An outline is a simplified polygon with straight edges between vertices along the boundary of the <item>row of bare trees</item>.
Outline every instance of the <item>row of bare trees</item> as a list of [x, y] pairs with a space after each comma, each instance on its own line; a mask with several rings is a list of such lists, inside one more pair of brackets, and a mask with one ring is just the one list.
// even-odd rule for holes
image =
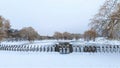
[[25, 27], [19, 30], [15, 29], [12, 29], [10, 24], [9, 20], [6, 19], [1, 16], [0, 17], [0, 40], [7, 39], [14, 39], [12, 38], [19, 39], [23, 39], [31, 41], [33, 41], [37, 39], [55, 39], [60, 40], [58, 39], [70, 40], [74, 39], [78, 40], [79, 38], [83, 38], [83, 35], [81, 34], [77, 34], [66, 32], [62, 33], [60, 32], [55, 32], [53, 36], [41, 36], [37, 33], [38, 32], [33, 29], [35, 28], [29, 27]]
[[60, 32], [55, 32], [53, 36], [55, 39], [60, 40], [58, 39], [70, 40], [74, 39], [78, 40], [78, 39], [83, 37], [83, 35], [81, 34], [75, 34], [67, 32], [62, 33]]
[[100, 35], [106, 37], [108, 37], [110, 39], [118, 39], [119, 41], [120, 37], [120, 3], [117, 3], [116, 7], [113, 9], [110, 8], [113, 6], [114, 6], [114, 4], [112, 5], [108, 5], [110, 0], [109, 0], [105, 2], [103, 6], [102, 5], [98, 13], [91, 19], [91, 24], [90, 22], [91, 29], [95, 31]]
[[29, 27], [25, 27], [19, 30], [15, 29], [12, 29], [10, 24], [9, 20], [6, 19], [1, 16], [0, 17], [0, 40], [7, 39], [12, 39], [10, 38], [14, 39], [12, 38], [18, 39], [22, 39], [20, 38], [25, 39], [31, 41], [38, 39], [58, 39], [56, 40], [60, 39], [69, 40], [76, 39], [77, 40], [83, 36], [80, 34], [75, 34], [67, 32], [62, 33], [58, 32], [55, 32], [53, 36], [41, 36], [37, 33], [38, 32], [33, 29], [35, 28]]

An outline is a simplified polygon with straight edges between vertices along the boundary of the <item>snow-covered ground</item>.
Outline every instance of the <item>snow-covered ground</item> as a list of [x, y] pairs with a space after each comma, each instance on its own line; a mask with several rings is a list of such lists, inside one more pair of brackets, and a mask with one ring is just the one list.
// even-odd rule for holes
[[64, 54], [54, 53], [48, 52], [50, 53], [44, 52], [15, 52], [9, 51], [11, 52], [7, 51], [0, 51], [0, 68], [120, 68], [120, 54], [116, 53], [93, 53], [95, 54], [91, 53], [78, 53]]
[[76, 41], [77, 40], [37, 40], [32, 43], [31, 43], [28, 41], [16, 41], [18, 42], [14, 41], [9, 41], [11, 42], [4, 41], [0, 42], [0, 44], [11, 45], [53, 45], [57, 43], [58, 42], [69, 42], [74, 45], [88, 45], [92, 44], [101, 45], [108, 45], [106, 44], [111, 45], [120, 45], [120, 41], [116, 40], [108, 40], [102, 37], [98, 37], [100, 38], [96, 38], [96, 41], [90, 41], [88, 42], [83, 40], [85, 39], [80, 39]]
[[120, 45], [120, 40], [108, 40], [102, 37], [98, 37], [98, 39], [97, 37], [95, 41], [91, 41], [87, 42], [89, 41], [84, 41], [84, 39], [80, 39], [77, 41], [73, 41], [72, 44], [77, 45], [88, 45], [92, 44], [101, 45]]
[[[80, 52], [68, 54], [60, 54], [57, 52], [58, 53], [52, 52], [28, 52], [6, 51], [0, 51], [0, 68], [120, 68], [120, 53], [80, 53]], [[116, 45], [120, 45], [120, 42], [116, 40], [107, 40], [103, 38], [97, 38], [95, 42], [91, 41], [87, 42], [82, 39], [81, 39], [77, 41], [71, 40], [67, 40], [67, 42], [70, 42], [75, 45], [83, 44], [81, 45], [90, 44], [105, 44]], [[56, 43], [58, 41], [54, 40], [43, 40], [41, 41], [36, 41], [33, 43], [29, 43], [28, 41], [12, 42], [7, 42], [5, 41], [0, 43], [2, 46], [2, 44], [9, 45], [25, 45], [23, 44], [28, 45], [52, 45]], [[61, 41], [65, 41], [63, 40], [58, 40]]]

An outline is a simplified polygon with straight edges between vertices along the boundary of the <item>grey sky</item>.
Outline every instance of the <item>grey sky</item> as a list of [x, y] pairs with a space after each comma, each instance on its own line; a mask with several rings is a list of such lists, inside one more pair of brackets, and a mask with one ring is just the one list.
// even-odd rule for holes
[[82, 33], [86, 30], [88, 29], [88, 23], [90, 22], [89, 19], [93, 17], [97, 12], [100, 7], [104, 2], [106, 0], [0, 0], [0, 15], [1, 15], [6, 18], [10, 20], [12, 27], [13, 28], [20, 29], [24, 27], [32, 26], [34, 28], [42, 35], [52, 35], [55, 31], [59, 31], [62, 32], [67, 31], [73, 33]]

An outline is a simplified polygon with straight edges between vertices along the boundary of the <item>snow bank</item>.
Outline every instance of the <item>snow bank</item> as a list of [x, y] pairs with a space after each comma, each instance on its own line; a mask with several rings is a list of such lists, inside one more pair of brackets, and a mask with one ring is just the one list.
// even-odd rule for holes
[[120, 45], [120, 41], [116, 40], [108, 40], [102, 37], [98, 37], [100, 38], [96, 38], [96, 41], [90, 41], [88, 42], [83, 40], [85, 39], [80, 39], [76, 41], [77, 40], [37, 40], [32, 43], [31, 43], [28, 41], [21, 41], [17, 42], [13, 41], [14, 42], [8, 42], [4, 41], [0, 43], [0, 44], [11, 45], [43, 45], [41, 46], [48, 45], [53, 45], [59, 42], [69, 42], [74, 45], [94, 45], [92, 44], [97, 45]]
[[6, 41], [2, 41], [0, 44], [11, 45], [20, 45], [25, 44], [29, 44], [29, 41], [18, 41], [20, 42], [16, 41], [8, 41], [10, 42]]
[[83, 40], [85, 39], [80, 39], [77, 41], [70, 42], [74, 45], [93, 45], [91, 44], [100, 45], [120, 45], [120, 41], [116, 40], [109, 40], [102, 37], [98, 37], [98, 39], [97, 37], [95, 41], [90, 41], [88, 42]]
[[120, 45], [120, 41], [116, 40], [108, 40], [102, 37], [96, 38], [96, 41], [95, 42], [91, 41], [89, 43], [99, 44], [103, 45], [101, 44], [113, 45]]

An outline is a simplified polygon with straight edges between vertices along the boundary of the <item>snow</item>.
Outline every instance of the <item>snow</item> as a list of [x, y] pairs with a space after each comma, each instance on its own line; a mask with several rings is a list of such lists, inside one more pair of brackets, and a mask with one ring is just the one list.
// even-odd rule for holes
[[119, 68], [120, 66], [120, 60], [119, 58], [120, 54], [112, 53], [93, 53], [95, 54], [91, 53], [79, 53], [63, 54], [56, 53], [52, 52], [54, 53], [48, 52], [49, 53], [45, 52], [15, 52], [9, 51], [11, 52], [7, 51], [0, 51], [0, 68]]
[[10, 42], [6, 41], [2, 41], [0, 44], [11, 45], [18, 45], [19, 44], [20, 45], [25, 44], [29, 44], [29, 41], [18, 41], [20, 42], [16, 41], [8, 41]]
[[98, 37], [98, 39], [97, 37], [95, 41], [90, 41], [88, 42], [83, 40], [85, 39], [80, 39], [77, 41], [73, 41], [72, 44], [75, 45], [89, 45], [94, 44], [98, 46], [99, 45], [120, 45], [120, 41], [118, 40], [109, 40], [105, 38], [101, 37]]
[[98, 39], [97, 37], [95, 42], [91, 41], [89, 42], [92, 43], [99, 44], [103, 44], [116, 45], [120, 45], [120, 41], [118, 40], [108, 40], [102, 37], [98, 37]]
[[[23, 52], [17, 51], [0, 51], [0, 68], [120, 68], [120, 60], [119, 58], [120, 54], [119, 52], [115, 53], [87, 53], [79, 52], [73, 53], [75, 52], [68, 54], [61, 54], [57, 52], [56, 53], [54, 52], [25, 52], [21, 51]], [[37, 40], [33, 43], [31, 43], [27, 41], [21, 41], [17, 42], [13, 41], [14, 42], [8, 42], [4, 41], [0, 43], [1, 45], [5, 44], [3, 45], [43, 45], [41, 46], [48, 45], [52, 45], [58, 42], [58, 41], [61, 42], [70, 42], [71, 44], [78, 45], [96, 44], [99, 45], [99, 44], [103, 45], [105, 44], [116, 45], [120, 45], [120, 42], [116, 40], [107, 40], [104, 38], [97, 38], [95, 42], [91, 41], [87, 42], [82, 39], [78, 40], [79, 41], [71, 40], [41, 40], [42, 41]]]
[[5, 45], [3, 44], [8, 45], [42, 45], [40, 46], [49, 45], [53, 45], [57, 43], [58, 42], [69, 42], [74, 45], [89, 45], [93, 44], [98, 45], [120, 45], [120, 41], [116, 40], [108, 40], [102, 37], [98, 37], [97, 39], [96, 37], [96, 41], [90, 41], [88, 42], [83, 40], [85, 39], [80, 39], [76, 41], [77, 40], [37, 40], [32, 43], [31, 43], [28, 41], [16, 41], [18, 42], [14, 41], [8, 41], [10, 42], [5, 41], [2, 41], [0, 44], [3, 45], [1, 44]]

